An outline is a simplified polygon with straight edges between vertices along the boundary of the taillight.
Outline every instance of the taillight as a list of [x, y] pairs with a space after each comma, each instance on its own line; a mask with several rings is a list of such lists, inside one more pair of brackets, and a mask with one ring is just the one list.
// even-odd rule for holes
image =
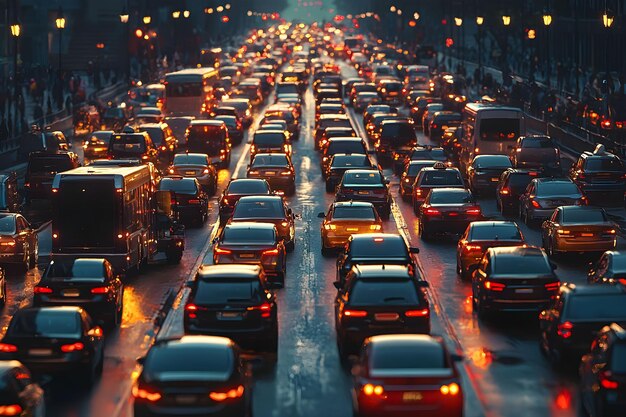
[[544, 286], [547, 291], [554, 291], [558, 290], [560, 286], [560, 283], [561, 282], [558, 281], [554, 282], [546, 283]]
[[175, 172], [176, 171], [172, 168], [169, 168], [168, 171], [170, 174], [174, 174]]
[[367, 396], [371, 396], [374, 395], [379, 396], [383, 394], [384, 392], [384, 388], [380, 385], [375, 385], [371, 384], [367, 383], [369, 384], [365, 384], [362, 388], [363, 393]]
[[439, 210], [432, 208], [428, 208], [424, 210], [424, 214], [430, 216], [440, 215], [441, 214]]
[[571, 322], [567, 321], [566, 322], [560, 323], [558, 324], [557, 329], [557, 334], [561, 337], [565, 339], [570, 338], [572, 335], [573, 324]]
[[481, 209], [479, 208], [471, 208], [466, 210], [466, 214], [471, 215], [480, 215], [481, 213]]
[[243, 385], [240, 385], [236, 388], [234, 388], [225, 392], [210, 392], [209, 397], [214, 401], [220, 402], [229, 399], [241, 398], [243, 395], [245, 390]]
[[277, 249], [269, 249], [271, 250], [266, 250], [262, 252], [262, 255], [268, 255], [274, 256], [279, 254], [279, 250]]
[[491, 281], [485, 281], [484, 284], [484, 288], [491, 291], [497, 292], [501, 292], [505, 289], [506, 285], [505, 284]]
[[132, 390], [132, 394], [134, 398], [146, 400], [150, 402], [155, 402], [161, 399], [162, 395], [158, 391], [147, 388], [140, 388], [136, 386]]
[[372, 224], [374, 225], [370, 225], [370, 230], [377, 231], [381, 230], [382, 226], [378, 224]]
[[464, 248], [465, 251], [468, 252], [477, 251], [481, 251], [482, 249], [483, 248], [479, 245], [465, 245]]
[[324, 229], [327, 230], [336, 230], [336, 225], [332, 224], [325, 223], [324, 225]]
[[203, 174], [209, 174], [210, 172], [208, 168], [206, 168], [203, 170]]
[[51, 288], [39, 286], [35, 286], [33, 290], [34, 294], [49, 294], [53, 293], [53, 290]]
[[0, 343], [0, 352], [8, 353], [17, 352], [18, 350], [17, 346], [12, 344], [4, 343]]
[[288, 176], [292, 174], [292, 171], [283, 171], [279, 174], [281, 175], [286, 176]]
[[230, 250], [222, 249], [218, 247], [215, 247], [214, 250], [214, 254], [219, 255], [225, 255], [232, 254], [232, 251]]
[[67, 353], [78, 351], [82, 351], [84, 348], [84, 344], [80, 342], [75, 342], [77, 343], [62, 345], [61, 348], [60, 348], [62, 352]]
[[110, 288], [108, 287], [94, 287], [96, 288], [92, 288], [90, 292], [93, 294], [107, 294], [110, 290]]
[[605, 389], [613, 390], [619, 388], [619, 384], [618, 382], [611, 379], [612, 375], [610, 371], [604, 371], [600, 372], [599, 377], [600, 385]]
[[16, 245], [16, 242], [13, 240], [7, 240], [0, 242], [0, 246], [11, 246], [11, 247]]
[[23, 410], [23, 408], [18, 404], [12, 404], [8, 405], [0, 405], [0, 416], [18, 416], [22, 414]]
[[427, 307], [426, 309], [416, 310], [409, 310], [405, 311], [405, 316], [408, 317], [424, 317], [429, 315], [429, 310]]
[[449, 395], [453, 396], [458, 394], [460, 392], [460, 388], [458, 384], [454, 383], [450, 383], [450, 384], [440, 386], [440, 390], [441, 394], [445, 395]]
[[531, 201], [531, 205], [535, 208], [541, 208], [541, 205], [535, 200], [529, 200]]
[[415, 193], [417, 197], [418, 195], [418, 197], [423, 195], [423, 190], [419, 188], [415, 188]]
[[272, 308], [271, 304], [267, 303], [265, 303], [258, 306], [254, 306], [246, 308], [250, 311], [258, 310], [261, 311], [261, 317], [264, 318], [270, 318], [271, 316], [271, 312]]
[[367, 316], [367, 311], [359, 310], [345, 310], [344, 312], [344, 316], [349, 317], [358, 318], [362, 318]]
[[503, 188], [498, 192], [503, 195], [508, 195], [510, 194], [510, 190], [507, 188]]

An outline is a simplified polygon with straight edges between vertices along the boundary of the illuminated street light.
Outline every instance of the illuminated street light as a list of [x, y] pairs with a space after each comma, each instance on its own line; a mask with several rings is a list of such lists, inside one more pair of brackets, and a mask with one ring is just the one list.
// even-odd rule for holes
[[180, 16], [181, 12], [177, 10], [172, 12], [172, 18], [174, 19], [178, 19]]
[[247, 16], [250, 17], [253, 15], [253, 12], [250, 10], [247, 11]]
[[184, 10], [183, 13], [183, 17], [185, 18], [189, 18], [190, 16], [190, 11], [188, 10]]
[[66, 20], [63, 14], [62, 8], [59, 8], [58, 13], [58, 15], [55, 21], [56, 28], [60, 30], [64, 29], [66, 24]]
[[124, 8], [120, 14], [119, 16], [120, 18], [120, 22], [124, 24], [128, 23], [129, 19], [129, 14], [126, 8]]
[[219, 6], [216, 8], [217, 12], [221, 13], [222, 12], [224, 11], [224, 7], [220, 5], [221, 6]]
[[231, 6], [230, 4], [227, 4], [223, 7], [227, 10], [230, 10]]
[[477, 16], [476, 19], [476, 24], [479, 26], [483, 25], [484, 21], [484, 17], [482, 16]]
[[542, 17], [544, 26], [550, 26], [552, 22], [552, 16], [548, 13], [544, 13]]
[[395, 13], [397, 9], [396, 7], [392, 5], [389, 10], [391, 11], [389, 12]]
[[454, 19], [455, 23], [455, 25], [459, 27], [462, 26], [463, 20], [463, 19], [459, 17], [455, 17]]
[[151, 22], [151, 16], [144, 16], [143, 19], [142, 18], [144, 24], [149, 25]]
[[611, 28], [612, 25], [614, 21], [614, 16], [611, 12], [607, 10], [603, 15], [603, 26], [608, 29]]
[[21, 27], [19, 23], [15, 23], [10, 26], [11, 35], [16, 38], [17, 38], [20, 36], [21, 32]]
[[397, 15], [400, 16], [402, 15], [402, 10], [400, 9], [397, 10]]
[[413, 17], [415, 20], [419, 20], [420, 16], [421, 15], [417, 12], [416, 11], [413, 15]]
[[212, 14], [214, 13], [214, 9], [212, 8], [206, 8], [205, 11], [206, 14]]
[[504, 26], [509, 26], [511, 22], [511, 16], [507, 15], [503, 15], [502, 18], [502, 19]]

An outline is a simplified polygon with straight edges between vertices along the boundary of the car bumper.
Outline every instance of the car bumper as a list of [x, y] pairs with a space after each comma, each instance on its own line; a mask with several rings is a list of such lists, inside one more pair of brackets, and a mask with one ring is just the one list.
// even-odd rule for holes
[[551, 302], [551, 297], [540, 297], [533, 299], [522, 299], [502, 298], [498, 298], [498, 296], [491, 296], [481, 302], [484, 307], [490, 310], [494, 310], [508, 312], [538, 312]]
[[86, 370], [92, 363], [92, 357], [84, 352], [82, 353], [74, 353], [66, 354], [60, 357], [51, 358], [27, 356], [13, 357], [23, 363], [30, 370], [35, 373], [42, 374], [55, 374], [80, 372]]
[[134, 407], [134, 417], [150, 417], [165, 416], [188, 417], [204, 416], [223, 417], [239, 417], [245, 415], [245, 399], [243, 398], [236, 403], [224, 404], [218, 404], [211, 406], [162, 406], [135, 402]]
[[475, 176], [472, 180], [472, 185], [474, 189], [483, 190], [495, 190], [496, 185], [499, 181], [499, 176], [492, 176], [486, 177], [488, 176], [482, 177]]
[[533, 220], [542, 220], [546, 219], [551, 216], [554, 211], [554, 208], [541, 208], [543, 209], [530, 208], [528, 211], [528, 217]]
[[195, 205], [193, 206], [178, 206], [177, 211], [178, 215], [182, 218], [185, 219], [187, 218], [198, 217], [202, 215], [202, 209], [200, 205]]
[[593, 241], [585, 240], [567, 239], [556, 237], [554, 249], [557, 251], [586, 252], [602, 252], [615, 249], [616, 245], [616, 238], [604, 239], [600, 239]]
[[421, 404], [418, 402], [405, 403], [401, 402], [391, 403], [385, 400], [381, 401], [376, 398], [366, 397], [360, 394], [358, 398], [359, 412], [359, 417], [376, 417], [380, 416], [391, 417], [404, 417], [409, 416], [432, 417], [459, 417], [463, 415], [463, 399], [462, 395], [457, 395], [452, 402], [447, 396], [442, 396], [440, 402], [430, 402], [426, 404]]
[[0, 253], [0, 264], [19, 264], [24, 262], [24, 253]]

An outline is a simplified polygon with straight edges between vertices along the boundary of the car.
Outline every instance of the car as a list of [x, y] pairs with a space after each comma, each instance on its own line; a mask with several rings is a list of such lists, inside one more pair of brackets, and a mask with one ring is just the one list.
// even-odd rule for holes
[[537, 171], [523, 169], [509, 168], [502, 173], [496, 187], [496, 204], [499, 210], [503, 215], [511, 212], [515, 213], [519, 213], [519, 207], [520, 197], [524, 192], [532, 180], [538, 176]]
[[383, 224], [375, 208], [371, 203], [355, 201], [348, 202], [336, 202], [331, 205], [327, 213], [319, 212], [318, 217], [324, 219], [321, 224], [320, 228], [321, 238], [321, 250], [323, 255], [329, 255], [332, 250], [344, 247], [351, 235], [362, 233], [382, 232], [383, 228]]
[[217, 189], [217, 184], [218, 176], [216, 168], [212, 164], [208, 154], [192, 153], [179, 153], [174, 156], [172, 163], [168, 169], [169, 175], [177, 175], [192, 178], [196, 178], [205, 192], [209, 195], [214, 195]]
[[335, 301], [335, 324], [339, 354], [343, 358], [358, 352], [366, 338], [380, 334], [415, 333], [430, 334], [430, 307], [424, 290], [428, 285], [426, 281], [415, 279], [410, 267], [403, 265], [385, 265], [355, 265], [349, 270], [343, 283], [336, 282], [337, 294]]
[[609, 219], [605, 211], [601, 207], [578, 206], [563, 206], [556, 208], [548, 220], [544, 221], [541, 227], [542, 239], [542, 246], [551, 257], [564, 252], [602, 252], [615, 249], [617, 237], [617, 225]]
[[129, 108], [123, 104], [118, 106], [105, 109], [101, 119], [101, 130], [109, 130], [113, 131], [118, 132], [128, 123], [134, 119]]
[[332, 157], [337, 154], [367, 154], [367, 146], [365, 140], [359, 137], [335, 137], [330, 139], [323, 149], [321, 154], [320, 167], [323, 175], [327, 171]]
[[288, 252], [292, 252], [295, 247], [295, 215], [281, 196], [275, 195], [267, 196], [256, 195], [241, 197], [236, 204], [232, 215], [228, 224], [239, 222], [257, 222], [274, 224], [278, 231], [279, 239], [283, 240], [285, 247]]
[[337, 259], [336, 266], [336, 281], [343, 285], [346, 275], [350, 270], [352, 266], [358, 264], [401, 265], [405, 265], [409, 266], [414, 275], [417, 275], [417, 266], [412, 255], [419, 253], [419, 248], [415, 247], [410, 247], [401, 235], [390, 233], [362, 233], [364, 234], [351, 235], [348, 239], [343, 251], [341, 251]]
[[422, 114], [421, 124], [423, 129], [424, 135], [429, 135], [429, 131], [430, 123], [433, 118], [435, 113], [439, 112], [444, 110], [444, 105], [439, 102], [432, 102], [427, 104]]
[[404, 161], [404, 156], [409, 153], [412, 148], [417, 145], [417, 139], [413, 123], [410, 119], [395, 118], [388, 120], [383, 120], [375, 134], [374, 148], [379, 159], [389, 158], [393, 161], [395, 172], [399, 172], [398, 161]]
[[149, 162], [158, 165], [159, 152], [156, 146], [147, 132], [135, 132], [133, 133], [117, 133], [112, 136], [109, 143], [108, 156], [111, 159], [139, 159], [145, 163]]
[[423, 97], [419, 97], [415, 102], [410, 108], [409, 114], [419, 128], [423, 128], [422, 122], [424, 113], [428, 104], [435, 103], [441, 103], [441, 99], [437, 97], [431, 96], [425, 96]]
[[257, 195], [271, 195], [272, 193], [271, 187], [267, 181], [263, 179], [231, 179], [225, 188], [219, 200], [219, 215], [222, 223], [226, 221], [232, 214], [235, 205], [239, 199], [244, 196]]
[[200, 227], [208, 218], [208, 195], [203, 191], [201, 186], [196, 178], [177, 176], [166, 176], [161, 179], [158, 189], [161, 191], [170, 191], [174, 194], [175, 198], [174, 210], [180, 219], [189, 221]]
[[419, 207], [425, 200], [432, 189], [439, 188], [465, 188], [465, 184], [458, 168], [448, 167], [442, 162], [437, 162], [430, 168], [422, 168], [417, 175], [413, 184], [412, 197], [412, 201], [413, 209], [415, 213], [419, 212]]
[[419, 235], [422, 239], [429, 239], [436, 233], [448, 233], [459, 234], [465, 231], [470, 222], [482, 220], [483, 216], [480, 207], [469, 190], [458, 188], [438, 188], [432, 190], [426, 198], [424, 202], [419, 208], [417, 215], [419, 220], [419, 227], [418, 231]]
[[286, 121], [288, 125], [289, 136], [294, 140], [299, 140], [300, 128], [299, 119], [297, 114], [295, 108], [288, 104], [284, 103], [276, 103], [267, 109], [264, 114], [264, 118], [261, 123], [267, 120], [277, 119]]
[[342, 127], [353, 128], [352, 124], [347, 114], [325, 114], [320, 116], [319, 120], [316, 121], [314, 135], [314, 142], [316, 150], [320, 148], [321, 143], [325, 129], [329, 127]]
[[138, 126], [137, 131], [142, 132], [147, 132], [158, 150], [160, 160], [165, 163], [170, 164], [178, 148], [178, 142], [171, 128], [166, 123], [160, 122], [162, 123], [156, 123], [142, 124]]
[[626, 190], [626, 168], [622, 160], [617, 156], [607, 152], [604, 145], [599, 144], [593, 152], [586, 151], [582, 153], [574, 164], [569, 172], [569, 178], [572, 179], [588, 199], [590, 203], [595, 205], [604, 204], [614, 204], [622, 206], [624, 203], [624, 193]]
[[543, 220], [549, 217], [553, 212], [556, 207], [568, 205], [585, 205], [586, 199], [578, 187], [569, 178], [534, 178], [519, 197], [519, 217], [528, 225], [538, 220]]
[[124, 286], [119, 274], [115, 273], [110, 262], [102, 258], [77, 258], [69, 262], [57, 262], [53, 260], [46, 268], [40, 280], [33, 290], [33, 306], [76, 306], [84, 308], [93, 320], [109, 327], [116, 327], [121, 324], [123, 312], [123, 304]]
[[367, 82], [358, 82], [353, 84], [349, 97], [349, 103], [353, 105], [355, 101], [358, 94], [362, 92], [372, 92], [378, 94], [376, 84]]
[[164, 122], [171, 128], [174, 135], [179, 144], [185, 143], [185, 137], [186, 131], [189, 126], [191, 122], [196, 117], [190, 116], [168, 116], [164, 118]]
[[405, 105], [410, 108], [414, 106], [419, 98], [422, 97], [429, 96], [431, 91], [420, 89], [415, 89], [415, 86], [408, 86], [408, 89], [402, 89], [406, 90], [405, 95]]
[[[0, 212], [0, 265], [5, 266], [12, 265], [16, 265], [22, 268], [25, 272], [35, 267], [37, 263], [39, 254], [39, 243], [37, 231], [31, 227], [31, 226], [22, 215], [18, 213]], [[6, 287], [3, 279], [2, 294], [2, 300], [6, 300]]]
[[429, 125], [429, 136], [431, 140], [435, 140], [439, 142], [442, 140], [444, 131], [449, 127], [454, 126], [460, 126], [462, 117], [460, 113], [455, 112], [451, 111], [439, 111], [434, 113]]
[[363, 201], [372, 203], [376, 208], [380, 216], [384, 219], [389, 219], [391, 212], [391, 204], [392, 200], [388, 185], [389, 182], [384, 177], [380, 171], [376, 169], [351, 169], [344, 172], [341, 182], [338, 184], [335, 199], [336, 202], [347, 201]]
[[463, 281], [471, 278], [470, 269], [475, 265], [479, 264], [485, 253], [488, 248], [493, 247], [526, 246], [526, 242], [522, 233], [519, 227], [515, 222], [507, 221], [490, 221], [485, 220], [471, 222], [457, 243], [456, 260], [456, 267], [457, 273]]
[[2, 360], [0, 363], [0, 380], [4, 382], [0, 388], [0, 408], [5, 416], [36, 417], [44, 416], [46, 407], [44, 391], [36, 381], [30, 371], [20, 362], [16, 360]]
[[84, 140], [83, 145], [83, 154], [86, 159], [106, 158], [111, 137], [115, 132], [109, 130], [107, 131], [95, 131], [88, 137], [90, 138]]
[[515, 168], [540, 170], [544, 175], [553, 176], [557, 176], [561, 175], [561, 155], [558, 147], [550, 136], [540, 135], [533, 135], [529, 136], [522, 136], [518, 138], [515, 146], [511, 149], [510, 158]]
[[203, 153], [209, 155], [213, 164], [217, 165], [221, 168], [227, 168], [230, 163], [231, 153], [231, 144], [227, 126], [223, 120], [193, 120], [190, 123], [185, 136], [187, 151], [195, 153]]
[[220, 120], [224, 122], [227, 128], [230, 138], [234, 144], [239, 144], [242, 142], [244, 135], [244, 130], [242, 122], [238, 118], [234, 116], [226, 115], [217, 115], [211, 119], [214, 120]]
[[244, 129], [251, 125], [253, 120], [252, 109], [252, 105], [248, 99], [244, 98], [230, 98], [222, 100], [222, 105], [232, 107], [234, 108], [237, 114], [237, 118], [241, 123]]
[[555, 367], [570, 364], [578, 364], [583, 354], [587, 353], [597, 333], [605, 326], [616, 323], [622, 326], [626, 325], [626, 287], [619, 285], [613, 285], [577, 284], [565, 283], [560, 288], [557, 295], [552, 301], [539, 315], [539, 346], [541, 351]]
[[289, 155], [282, 153], [258, 153], [252, 159], [247, 168], [246, 177], [250, 179], [264, 179], [269, 183], [273, 191], [279, 193], [283, 193], [288, 196], [294, 195], [296, 190], [295, 181], [295, 169]]
[[132, 388], [132, 394], [134, 398], [133, 413], [135, 417], [173, 416], [190, 415], [217, 416], [251, 416], [252, 404], [252, 384], [249, 371], [238, 347], [231, 339], [217, 336], [187, 335], [178, 338], [168, 338], [157, 340], [149, 349], [145, 357], [139, 359], [141, 369]]
[[398, 115], [398, 108], [385, 104], [370, 104], [363, 113], [363, 126], [367, 126], [371, 122], [373, 115], [377, 113], [386, 114], [391, 114]]
[[26, 204], [30, 204], [34, 200], [50, 200], [52, 193], [52, 182], [56, 174], [76, 168], [81, 165], [77, 155], [72, 152], [66, 152], [62, 151], [54, 153], [43, 151], [37, 151], [29, 153], [24, 180], [24, 189]]
[[251, 146], [250, 147], [250, 157], [252, 160], [257, 153], [283, 153], [289, 155], [290, 157], [292, 149], [285, 132], [278, 130], [262, 130], [258, 130], [254, 133]]
[[601, 415], [609, 417], [617, 417], [622, 414], [626, 403], [623, 399], [624, 391], [624, 375], [626, 371], [623, 364], [626, 357], [626, 330], [616, 322], [602, 328], [591, 344], [590, 350], [582, 358], [579, 366], [581, 406], [590, 415]]
[[343, 138], [352, 137], [359, 137], [355, 130], [351, 127], [329, 127], [324, 130], [319, 146], [322, 152], [327, 145], [331, 139], [343, 137]]
[[477, 195], [486, 192], [492, 192], [499, 181], [500, 177], [505, 170], [512, 167], [510, 159], [505, 155], [486, 155], [482, 154], [474, 157], [467, 169], [468, 187]]
[[375, 92], [367, 91], [362, 91], [364, 92], [357, 93], [354, 99], [351, 103], [355, 111], [359, 113], [364, 111], [370, 105], [379, 103], [381, 100], [379, 94]]
[[406, 119], [399, 114], [391, 113], [374, 113], [370, 122], [365, 126], [365, 130], [367, 134], [369, 139], [371, 139], [374, 144], [380, 136], [381, 132], [381, 126], [384, 121], [389, 121], [398, 120], [405, 121]]
[[428, 168], [433, 166], [438, 161], [432, 160], [411, 160], [404, 166], [404, 170], [400, 176], [400, 192], [401, 198], [405, 201], [409, 201], [411, 198], [413, 190], [413, 186], [415, 179], [420, 171], [424, 168]]
[[560, 282], [555, 273], [556, 266], [549, 261], [547, 255], [541, 248], [533, 247], [489, 247], [480, 262], [470, 267], [472, 279], [472, 301], [474, 308], [480, 318], [485, 318], [490, 312], [538, 312], [545, 308], [557, 294], [559, 290]]
[[288, 125], [286, 121], [279, 119], [267, 119], [262, 122], [264, 123], [260, 125], [258, 130], [281, 130], [286, 135], [288, 143], [292, 143], [292, 139], [291, 134], [288, 129]]
[[102, 372], [104, 357], [104, 337], [102, 329], [95, 325], [85, 310], [75, 306], [60, 306], [56, 307], [32, 307], [18, 309], [12, 317], [7, 330], [0, 342], [0, 360], [19, 360], [30, 370], [37, 374], [73, 374], [81, 384], [92, 385]]
[[365, 340], [359, 356], [352, 369], [353, 381], [352, 396], [354, 400], [354, 414], [363, 417], [383, 415], [422, 416], [437, 416], [462, 417], [464, 400], [461, 378], [456, 363], [462, 360], [462, 356], [450, 353], [441, 337], [416, 334], [386, 334], [369, 337]]
[[202, 334], [229, 337], [243, 349], [276, 354], [278, 346], [278, 313], [274, 295], [270, 288], [263, 269], [260, 265], [221, 264], [217, 265], [201, 265], [193, 280], [187, 284], [191, 291], [184, 308], [184, 334]]
[[376, 167], [367, 154], [359, 153], [336, 153], [330, 157], [330, 159], [323, 174], [326, 182], [326, 191], [334, 193], [345, 172], [350, 169], [375, 169]]
[[339, 114], [346, 113], [345, 108], [341, 103], [323, 103], [316, 108], [315, 115], [316, 120], [323, 114]]
[[624, 252], [611, 250], [603, 253], [597, 262], [590, 262], [587, 277], [587, 281], [590, 283], [613, 283], [617, 282], [626, 285], [626, 255]]
[[284, 243], [278, 236], [278, 232], [273, 224], [253, 222], [240, 222], [226, 225], [222, 230], [219, 237], [215, 239], [215, 245], [213, 251], [213, 264], [225, 264], [229, 263], [261, 265], [266, 275], [272, 277], [272, 282], [283, 287], [286, 273], [286, 251]]

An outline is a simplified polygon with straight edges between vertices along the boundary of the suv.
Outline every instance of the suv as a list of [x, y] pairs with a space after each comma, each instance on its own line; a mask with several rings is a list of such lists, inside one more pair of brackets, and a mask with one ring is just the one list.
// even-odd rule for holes
[[539, 135], [523, 136], [519, 137], [514, 148], [511, 151], [510, 156], [514, 167], [539, 170], [546, 175], [553, 175], [557, 176], [561, 175], [560, 152], [556, 144], [549, 136]]
[[150, 123], [146, 124], [143, 124], [138, 127], [138, 132], [147, 132], [152, 140], [152, 141], [159, 151], [159, 159], [168, 164], [172, 162], [173, 158], [177, 151], [177, 141], [171, 128], [165, 123]]
[[626, 187], [626, 168], [619, 157], [610, 153], [606, 152], [604, 146], [600, 144], [591, 152], [586, 151], [581, 154], [577, 161], [572, 167], [569, 173], [569, 177], [578, 185], [591, 204], [595, 204], [605, 198], [616, 204], [623, 204]]
[[[408, 154], [413, 147], [417, 145], [417, 139], [413, 123], [408, 119], [392, 119], [390, 120], [383, 120], [378, 130], [374, 144], [375, 149], [378, 157], [382, 158], [386, 157], [391, 159], [393, 150], [396, 158], [404, 160], [404, 156]], [[394, 172], [398, 172], [397, 168]]]
[[418, 174], [413, 185], [412, 196], [413, 207], [415, 213], [419, 213], [419, 207], [425, 200], [431, 189], [448, 187], [457, 188], [465, 188], [465, 184], [458, 168], [448, 167], [442, 161], [434, 164], [432, 168], [423, 168]]
[[188, 127], [186, 135], [187, 150], [191, 152], [207, 154], [211, 159], [213, 164], [218, 165], [224, 169], [230, 164], [231, 150], [230, 138], [226, 124], [220, 120], [193, 120]]
[[519, 208], [519, 201], [520, 197], [524, 192], [532, 180], [539, 174], [535, 171], [524, 169], [509, 168], [503, 172], [496, 187], [496, 204], [502, 215], [511, 212], [518, 212]]
[[80, 163], [77, 155], [72, 152], [66, 152], [50, 153], [42, 151], [33, 152], [29, 155], [25, 178], [24, 186], [26, 197], [26, 203], [29, 204], [32, 199], [46, 199], [50, 198], [52, 191], [52, 181], [57, 173], [67, 171], [79, 167]]
[[590, 415], [615, 416], [621, 416], [626, 405], [626, 361], [626, 330], [616, 322], [601, 329], [592, 343], [589, 353], [583, 356], [579, 367], [581, 404], [585, 411]]
[[143, 163], [150, 162], [157, 165], [159, 152], [153, 141], [147, 132], [138, 132], [136, 133], [121, 133], [112, 135], [109, 145], [108, 156], [114, 159], [140, 159]]

